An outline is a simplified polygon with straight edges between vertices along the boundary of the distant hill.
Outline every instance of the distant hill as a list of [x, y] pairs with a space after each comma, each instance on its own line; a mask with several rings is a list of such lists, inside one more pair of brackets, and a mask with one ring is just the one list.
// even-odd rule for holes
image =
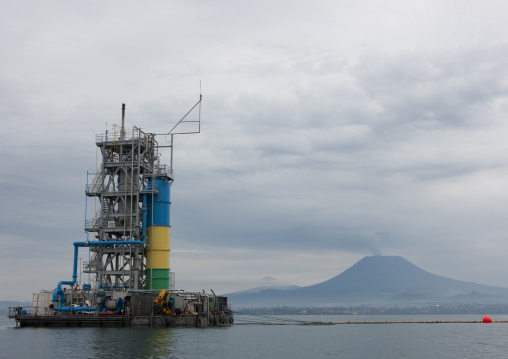
[[226, 296], [230, 298], [244, 293], [258, 293], [262, 291], [270, 289], [283, 290], [291, 290], [296, 289], [301, 287], [294, 285], [287, 285], [285, 286], [263, 286], [252, 288], [246, 290], [238, 291], [238, 292], [222, 294], [222, 296]]
[[23, 307], [30, 306], [30, 308], [32, 304], [31, 302], [27, 302], [9, 301], [0, 301], [0, 309], [7, 309], [10, 307], [16, 307], [18, 306]]
[[30, 302], [7, 301], [0, 301], [0, 315], [7, 315], [8, 313], [8, 308], [11, 307], [31, 307], [32, 303]]
[[231, 293], [229, 302], [235, 307], [294, 306], [323, 306], [367, 304], [384, 304], [446, 302], [490, 302], [501, 301], [508, 302], [508, 288], [493, 287], [472, 282], [459, 281], [432, 274], [414, 265], [402, 257], [394, 256], [367, 256], [342, 273], [324, 282], [310, 286], [287, 290], [267, 289], [252, 293], [246, 291]]

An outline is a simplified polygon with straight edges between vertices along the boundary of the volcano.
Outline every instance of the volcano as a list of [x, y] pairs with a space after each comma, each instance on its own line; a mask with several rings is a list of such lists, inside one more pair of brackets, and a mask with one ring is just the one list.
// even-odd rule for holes
[[489, 286], [476, 283], [456, 280], [433, 274], [418, 267], [402, 257], [396, 256], [367, 256], [340, 274], [326, 281], [314, 285], [287, 290], [267, 289], [254, 293], [245, 291], [227, 294], [233, 306], [255, 307], [270, 306], [314, 306], [370, 304], [428, 303], [439, 301], [451, 303], [456, 302], [481, 302], [508, 301], [508, 288]]

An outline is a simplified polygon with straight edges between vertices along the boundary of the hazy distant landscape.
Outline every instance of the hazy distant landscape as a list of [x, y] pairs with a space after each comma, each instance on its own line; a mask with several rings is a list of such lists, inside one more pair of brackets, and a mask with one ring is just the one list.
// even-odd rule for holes
[[508, 314], [508, 303], [458, 303], [456, 304], [447, 304], [439, 305], [429, 304], [384, 305], [359, 305], [328, 307], [286, 307], [282, 306], [274, 307], [237, 308], [235, 314], [256, 315], [429, 315], [444, 314], [449, 315], [476, 314], [483, 315], [487, 313], [491, 315], [496, 314]]
[[0, 301], [0, 315], [7, 315], [8, 313], [8, 308], [11, 307], [15, 307], [19, 306], [24, 307], [31, 307], [33, 303], [29, 302], [9, 301]]
[[[304, 287], [293, 285], [270, 287], [259, 287], [226, 294], [233, 309], [240, 314], [270, 314], [281, 315], [285, 314], [298, 315], [321, 314], [332, 315], [415, 314], [479, 314], [483, 313], [498, 314], [508, 313], [508, 288], [497, 287], [447, 278], [427, 272], [401, 257], [395, 256], [367, 256], [340, 274], [324, 282]], [[0, 301], [0, 313], [7, 314], [7, 307], [20, 306], [31, 306], [30, 302]]]
[[266, 308], [261, 311], [279, 311], [283, 314], [293, 314], [310, 311], [314, 314], [366, 314], [405, 313], [403, 314], [444, 312], [451, 314], [482, 312], [487, 306], [497, 313], [506, 311], [506, 303], [508, 303], [508, 288], [497, 287], [447, 278], [430, 273], [411, 263], [402, 257], [392, 256], [367, 256], [339, 275], [321, 283], [305, 287], [273, 288], [243, 291], [226, 294], [233, 309], [246, 308]]

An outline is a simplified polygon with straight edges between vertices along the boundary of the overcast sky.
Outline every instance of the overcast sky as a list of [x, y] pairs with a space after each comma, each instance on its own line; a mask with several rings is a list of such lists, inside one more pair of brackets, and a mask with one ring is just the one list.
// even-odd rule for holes
[[[457, 279], [508, 287], [508, 186], [508, 38], [506, 1], [382, 1], [147, 1], [5, 1], [0, 1], [0, 91], [1, 147], [0, 168], [0, 300], [31, 300], [31, 293], [54, 288], [59, 281], [72, 279], [73, 241], [85, 240], [84, 223], [86, 174], [97, 169], [95, 136], [121, 121], [121, 103], [127, 103], [126, 127], [135, 125], [149, 132], [166, 132], [198, 101], [201, 80], [203, 97], [201, 134], [176, 136], [174, 159], [175, 181], [172, 188], [171, 266], [178, 288], [194, 291], [212, 288], [219, 294], [264, 285], [312, 285], [339, 274], [366, 255], [400, 255], [431, 273]], [[163, 149], [162, 162], [169, 162], [169, 153]]]

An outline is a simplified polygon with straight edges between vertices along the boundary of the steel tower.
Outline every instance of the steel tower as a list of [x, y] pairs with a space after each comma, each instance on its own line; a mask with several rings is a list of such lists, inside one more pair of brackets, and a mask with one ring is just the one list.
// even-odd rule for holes
[[[155, 134], [147, 133], [136, 127], [126, 132], [124, 128], [125, 104], [122, 108], [122, 127], [96, 136], [96, 145], [100, 151], [102, 159], [100, 170], [86, 186], [86, 196], [95, 198], [99, 205], [92, 219], [86, 220], [85, 230], [93, 234], [96, 241], [107, 242], [102, 245], [90, 241], [91, 260], [87, 265], [86, 271], [95, 275], [99, 288], [121, 289], [157, 289], [169, 286], [169, 190], [173, 180], [172, 165], [161, 165]], [[159, 217], [165, 219], [156, 223]], [[153, 210], [158, 207], [162, 209], [163, 213], [159, 210]], [[173, 148], [171, 140], [171, 155]]]

